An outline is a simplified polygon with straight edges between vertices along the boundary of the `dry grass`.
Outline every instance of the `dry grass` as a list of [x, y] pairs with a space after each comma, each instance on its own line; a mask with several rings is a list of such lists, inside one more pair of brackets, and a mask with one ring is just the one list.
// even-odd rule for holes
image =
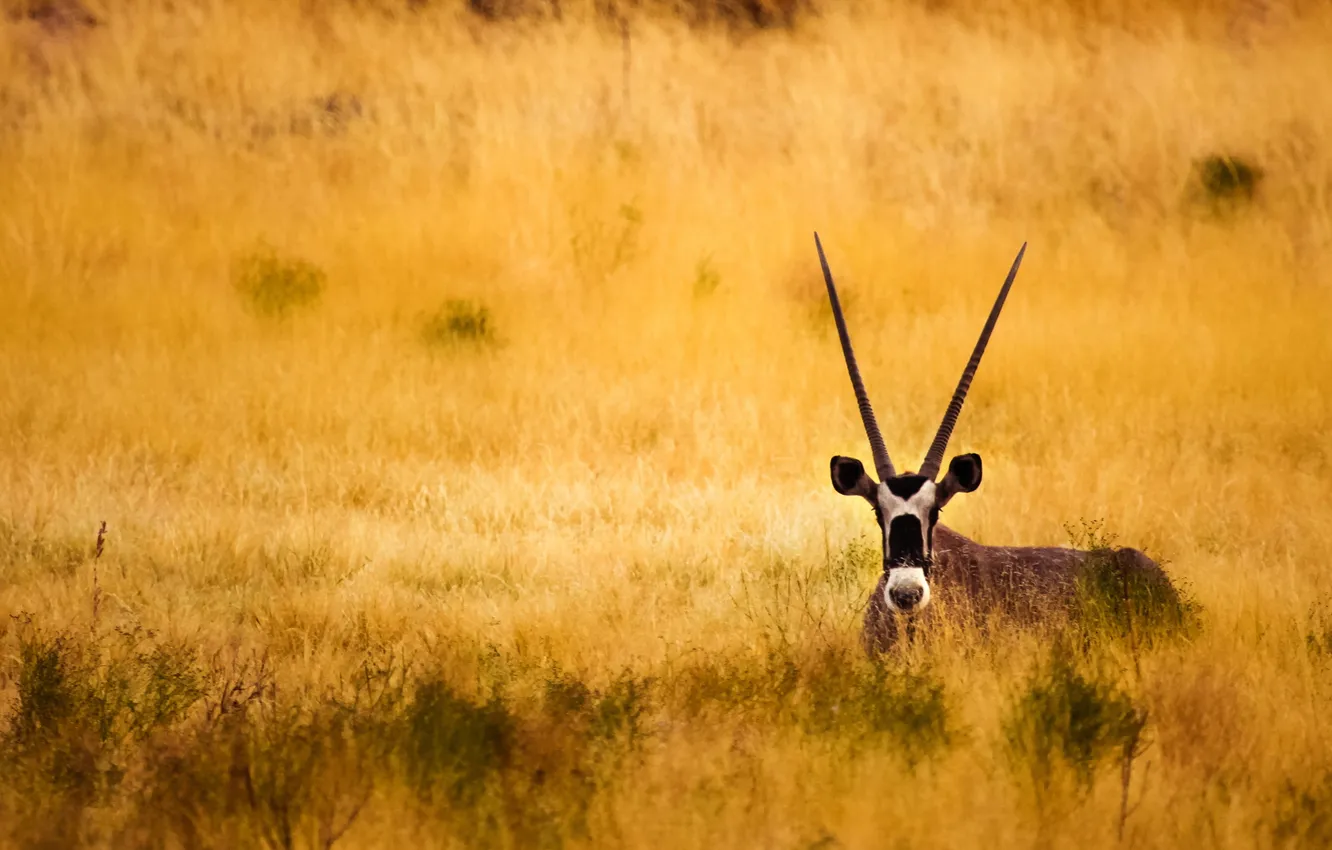
[[[633, 18], [627, 79], [620, 31], [569, 7], [561, 23], [488, 24], [446, 4], [388, 15], [385, 5], [191, 2], [99, 6], [92, 30], [12, 17], [0, 24], [0, 592], [6, 757], [0, 788], [0, 836], [11, 845], [304, 846], [602, 845], [671, 847], [1318, 846], [1332, 840], [1332, 578], [1332, 335], [1331, 16], [1314, 9], [1209, 6], [1107, 17], [1107, 4], [1036, 4], [1005, 18], [964, 2], [926, 8], [878, 0], [744, 36], [648, 14]], [[951, 631], [880, 666], [855, 659], [859, 607], [876, 577], [870, 516], [827, 483], [830, 454], [868, 455], [826, 311], [810, 234], [818, 228], [828, 249], [890, 450], [908, 466], [923, 452], [1008, 261], [1022, 239], [1032, 246], [951, 447], [985, 456], [986, 484], [948, 509], [947, 522], [984, 543], [1065, 543], [1065, 524], [1089, 517], [1162, 559], [1205, 609], [1202, 635], [1130, 658], [1114, 641], [1051, 657], [1040, 635]], [[1195, 191], [1195, 162], [1209, 155], [1239, 156], [1263, 169], [1254, 200], [1216, 209]], [[1124, 809], [1119, 728], [1144, 715]], [[91, 557], [99, 520], [110, 527], [101, 559]]]

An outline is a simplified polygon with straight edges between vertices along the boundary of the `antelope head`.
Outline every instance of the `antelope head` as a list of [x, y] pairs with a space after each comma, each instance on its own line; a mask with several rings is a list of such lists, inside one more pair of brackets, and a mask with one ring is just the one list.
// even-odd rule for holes
[[859, 371], [832, 276], [820, 242], [815, 233], [816, 246], [849, 375], [870, 445], [878, 481], [871, 477], [859, 460], [835, 455], [830, 462], [832, 484], [839, 494], [861, 497], [871, 504], [882, 533], [885, 602], [891, 612], [912, 613], [926, 609], [931, 599], [929, 576], [934, 554], [932, 542], [940, 511], [957, 493], [975, 491], [982, 481], [982, 458], [975, 453], [953, 456], [945, 476], [938, 478], [947, 445], [962, 408], [967, 393], [1025, 252], [1025, 242], [1015, 259], [959, 381], [940, 426], [918, 472], [898, 473], [889, 457]]

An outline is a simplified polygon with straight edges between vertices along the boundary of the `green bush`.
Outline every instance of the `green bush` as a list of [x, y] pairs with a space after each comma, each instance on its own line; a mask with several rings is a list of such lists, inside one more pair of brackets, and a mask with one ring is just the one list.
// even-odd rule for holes
[[703, 257], [696, 266], [694, 280], [692, 288], [693, 296], [697, 299], [704, 299], [712, 295], [720, 288], [721, 278], [712, 261], [711, 257]]
[[1072, 545], [1090, 552], [1089, 559], [1078, 576], [1075, 591], [1074, 619], [1086, 639], [1126, 640], [1139, 648], [1149, 647], [1160, 641], [1174, 638], [1191, 639], [1201, 630], [1201, 608], [1184, 588], [1162, 570], [1142, 569], [1136, 555], [1130, 551], [1115, 549], [1116, 536], [1105, 530], [1103, 521], [1084, 521], [1080, 527], [1066, 526]]
[[1332, 596], [1320, 599], [1310, 606], [1305, 637], [1306, 647], [1312, 656], [1323, 659], [1332, 658]]
[[1175, 638], [1192, 639], [1201, 628], [1200, 609], [1184, 589], [1174, 584], [1164, 573], [1136, 569], [1126, 563], [1127, 558], [1107, 551], [1096, 551], [1079, 576], [1076, 588], [1076, 615], [1078, 624], [1086, 636], [1129, 641], [1140, 647], [1149, 647], [1161, 641]]
[[[16, 698], [4, 706], [5, 733], [0, 740], [0, 839], [52, 846], [333, 846], [367, 809], [387, 797], [462, 846], [556, 846], [587, 841], [600, 800], [661, 751], [646, 743], [686, 720], [713, 719], [803, 737], [852, 757], [887, 752], [911, 767], [948, 746], [953, 737], [944, 687], [935, 677], [902, 667], [868, 661], [850, 649], [696, 658], [651, 677], [629, 670], [595, 687], [558, 669], [535, 668], [491, 647], [479, 653], [477, 669], [457, 678], [447, 669], [411, 674], [401, 657], [372, 651], [361, 668], [321, 690], [276, 686], [266, 660], [201, 661], [193, 651], [136, 630], [89, 636], [83, 630], [49, 635], [22, 624], [15, 651], [0, 672], [16, 685]], [[460, 686], [475, 674], [476, 687]]]
[[949, 721], [949, 710], [942, 682], [930, 674], [913, 671], [898, 664], [881, 660], [865, 661], [839, 651], [825, 654], [807, 663], [803, 672], [802, 690], [804, 698], [799, 713], [801, 725], [808, 732], [822, 735], [837, 734], [868, 744], [882, 744], [890, 747], [910, 767], [951, 746], [954, 736]]
[[316, 304], [325, 287], [326, 273], [317, 266], [300, 258], [283, 257], [270, 247], [265, 246], [237, 260], [233, 271], [234, 285], [251, 308], [260, 315], [282, 318], [296, 309]]
[[1256, 165], [1236, 156], [1214, 154], [1194, 160], [1191, 193], [1195, 203], [1215, 215], [1232, 214], [1248, 206], [1254, 199], [1258, 187], [1264, 175], [1263, 170]]
[[[204, 680], [191, 649], [163, 643], [152, 645], [151, 636], [139, 630], [122, 630], [90, 645], [65, 633], [48, 634], [21, 620], [16, 662], [17, 698], [9, 714], [0, 749], [6, 767], [2, 783], [22, 790], [29, 809], [20, 813], [20, 829], [36, 829], [58, 843], [76, 832], [83, 814], [117, 794], [134, 757], [154, 735], [180, 722], [204, 695]], [[64, 812], [58, 822], [44, 823], [49, 806]]]
[[1278, 847], [1332, 847], [1332, 771], [1325, 771], [1320, 780], [1300, 785], [1290, 779], [1286, 780], [1271, 810], [1270, 821], [1272, 834]]
[[646, 714], [652, 707], [652, 681], [624, 673], [611, 682], [605, 689], [595, 690], [572, 676], [558, 673], [546, 681], [544, 707], [551, 718], [580, 730], [593, 741], [614, 741], [633, 746], [639, 743], [646, 733], [644, 722]]
[[477, 703], [458, 693], [441, 679], [420, 684], [406, 713], [406, 732], [404, 743], [409, 771], [420, 793], [430, 795], [439, 787], [454, 804], [473, 804], [482, 794], [490, 776], [506, 765], [511, 758], [517, 721], [499, 698], [494, 697], [483, 703]]
[[805, 734], [852, 744], [862, 753], [878, 747], [889, 748], [910, 767], [950, 747], [956, 736], [942, 682], [937, 677], [882, 660], [868, 660], [844, 649], [829, 649], [805, 657], [774, 651], [761, 658], [705, 660], [676, 672], [674, 682], [677, 703], [688, 717], [714, 713], [719, 717], [774, 723], [792, 723]]
[[1048, 660], [1031, 675], [1002, 723], [1007, 751], [1012, 766], [1027, 771], [1038, 788], [1046, 788], [1062, 769], [1070, 771], [1080, 787], [1089, 788], [1099, 767], [1114, 757], [1134, 758], [1139, 750], [1148, 714], [1111, 679], [1095, 671], [1081, 669], [1065, 646], [1056, 646]]
[[459, 344], [481, 345], [494, 343], [496, 339], [494, 325], [489, 309], [483, 305], [467, 300], [448, 300], [437, 311], [425, 319], [421, 332], [423, 341], [429, 346], [451, 346]]

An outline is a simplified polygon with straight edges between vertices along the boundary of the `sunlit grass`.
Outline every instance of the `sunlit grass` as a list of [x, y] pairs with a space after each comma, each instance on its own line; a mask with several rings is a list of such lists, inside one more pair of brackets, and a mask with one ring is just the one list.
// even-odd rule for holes
[[[8, 17], [0, 25], [0, 592], [4, 769], [0, 778], [0, 839], [13, 846], [996, 846], [1319, 846], [1332, 838], [1328, 712], [1332, 646], [1332, 403], [1329, 22], [1318, 10], [1030, 4], [1005, 17], [965, 4], [870, 3], [754, 33], [695, 27], [655, 14], [631, 18], [628, 64], [621, 29], [571, 4], [563, 22], [485, 23], [452, 6], [393, 12], [350, 4], [107, 4], [88, 31]], [[984, 486], [950, 504], [944, 522], [984, 543], [1062, 544], [1084, 520], [1159, 559], [1198, 604], [1198, 627], [1176, 640], [1142, 641], [951, 624], [885, 661], [858, 652], [860, 610], [879, 570], [871, 515], [828, 484], [829, 456], [869, 456], [834, 335], [812, 243], [816, 228], [828, 252], [880, 423], [899, 467], [918, 465], [1013, 252], [1031, 246], [950, 446], [984, 455]], [[92, 552], [101, 520], [110, 531], [100, 560]]]

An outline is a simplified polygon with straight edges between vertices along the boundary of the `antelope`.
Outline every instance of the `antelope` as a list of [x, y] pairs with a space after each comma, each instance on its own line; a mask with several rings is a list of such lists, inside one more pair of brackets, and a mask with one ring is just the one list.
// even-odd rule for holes
[[891, 461], [861, 377], [830, 268], [816, 232], [815, 241], [833, 315], [860, 416], [867, 435], [878, 481], [869, 475], [861, 461], [840, 455], [830, 458], [831, 484], [839, 494], [864, 498], [872, 508], [881, 532], [883, 572], [866, 608], [862, 638], [866, 651], [873, 655], [893, 646], [903, 624], [910, 633], [938, 594], [963, 603], [960, 607], [979, 614], [999, 610], [1026, 621], [1073, 603], [1079, 577], [1096, 558], [1105, 558], [1118, 575], [1135, 575], [1177, 602], [1177, 593], [1159, 564], [1134, 548], [1116, 548], [1091, 551], [1056, 547], [1003, 547], [982, 545], [939, 523], [941, 511], [956, 494], [975, 492], [982, 480], [982, 458], [973, 452], [952, 457], [942, 478], [938, 478], [945, 452], [968, 392], [1027, 248], [1024, 242], [1009, 271], [918, 472], [898, 472]]

